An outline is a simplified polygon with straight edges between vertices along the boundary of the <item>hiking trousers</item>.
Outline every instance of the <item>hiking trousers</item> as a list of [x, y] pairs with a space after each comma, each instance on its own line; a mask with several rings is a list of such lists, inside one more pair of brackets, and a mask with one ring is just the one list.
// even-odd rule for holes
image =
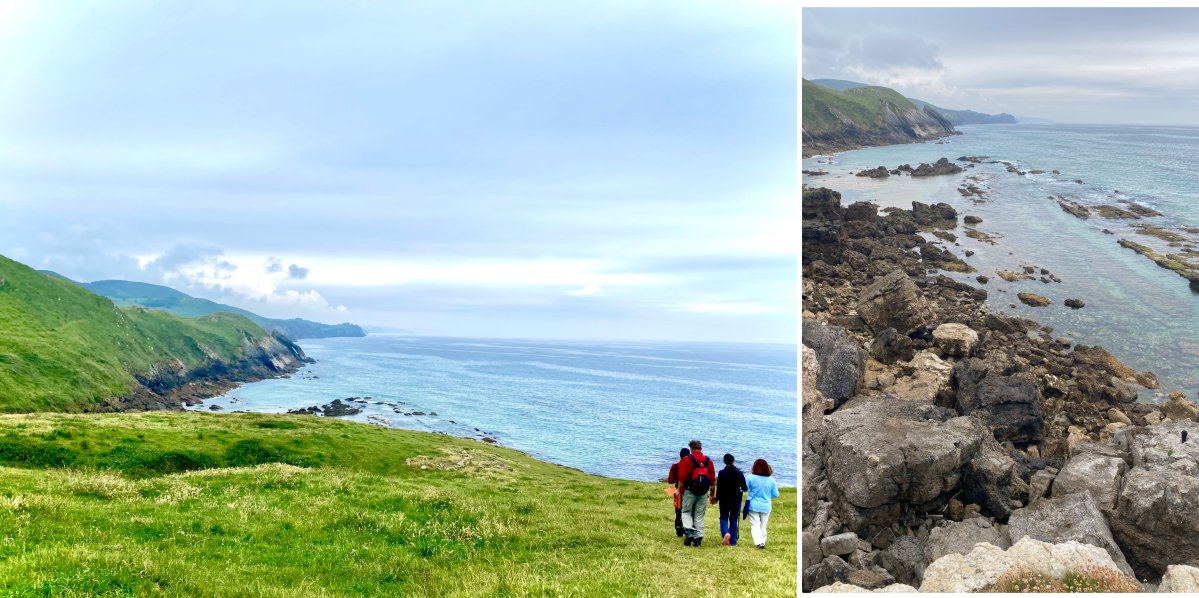
[[725, 534], [730, 534], [730, 545], [736, 545], [739, 538], [739, 521], [741, 518], [741, 501], [739, 500], [734, 503], [727, 501], [718, 503], [719, 507], [721, 532], [722, 536]]
[[707, 495], [696, 495], [688, 489], [683, 492], [681, 504], [682, 514], [682, 521], [685, 533], [689, 538], [702, 538], [704, 534], [704, 521], [707, 505]]
[[767, 531], [766, 529], [770, 514], [769, 512], [749, 511], [748, 518], [751, 528], [751, 535], [755, 545], [765, 545], [767, 538]]

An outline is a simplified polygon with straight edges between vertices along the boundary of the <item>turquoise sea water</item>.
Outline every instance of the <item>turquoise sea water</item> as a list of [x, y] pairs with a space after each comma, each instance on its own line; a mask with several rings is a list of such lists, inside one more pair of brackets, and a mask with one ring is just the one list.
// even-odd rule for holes
[[309, 339], [299, 343], [317, 362], [290, 377], [247, 384], [197, 407], [206, 410], [215, 404], [225, 411], [281, 412], [351, 397], [369, 397], [363, 412], [350, 418], [394, 427], [480, 438], [490, 436], [502, 444], [542, 459], [607, 476], [651, 481], [661, 479], [688, 440], [700, 437], [708, 454], [718, 461], [725, 452], [732, 452], [746, 469], [755, 457], [770, 461], [781, 485], [794, 486], [797, 474], [796, 347], [784, 345], [697, 343], [637, 343], [499, 340], [373, 335], [362, 338]]
[[[1151, 223], [1175, 230], [1182, 226], [1199, 226], [1199, 127], [1170, 127], [1058, 125], [977, 125], [960, 127], [965, 134], [948, 138], [946, 144], [929, 143], [871, 148], [803, 161], [803, 169], [826, 169], [830, 176], [804, 177], [804, 184], [830, 187], [843, 193], [843, 204], [865, 199], [885, 206], [911, 207], [911, 201], [951, 203], [961, 213], [983, 217], [977, 229], [997, 237], [994, 247], [965, 237], [961, 227], [954, 232], [960, 238], [946, 246], [992, 280], [986, 285], [992, 309], [1037, 319], [1079, 343], [1101, 345], [1132, 367], [1156, 372], [1164, 390], [1142, 393], [1143, 400], [1161, 400], [1164, 392], [1182, 388], [1193, 401], [1199, 386], [1199, 296], [1191, 291], [1185, 279], [1116, 244], [1120, 237], [1173, 252], [1159, 240], [1135, 233], [1130, 224]], [[984, 155], [1013, 162], [1022, 170], [1043, 169], [1047, 174], [1014, 175], [998, 164], [981, 164], [958, 175], [917, 179], [898, 177], [876, 180], [852, 176], [852, 172], [880, 165], [892, 168], [904, 163], [931, 162], [943, 156], [953, 160], [962, 155]], [[1115, 204], [1122, 199], [1154, 208], [1164, 216], [1139, 220], [1079, 219], [1063, 211], [1050, 195], [1063, 196], [1083, 204]], [[994, 277], [996, 269], [1018, 270], [1023, 264], [1047, 268], [1064, 282], [1046, 284], [1033, 280], [1008, 283]], [[980, 176], [990, 201], [976, 205], [956, 191], [965, 176]], [[1030, 308], [1016, 301], [1016, 293], [1027, 290], [1049, 297], [1055, 304], [1045, 308]], [[1087, 306], [1075, 312], [1061, 304], [1065, 298], [1082, 298]], [[974, 284], [976, 274], [952, 276]], [[1179, 231], [1190, 239], [1199, 239], [1195, 234]], [[967, 248], [977, 253], [965, 258]]]

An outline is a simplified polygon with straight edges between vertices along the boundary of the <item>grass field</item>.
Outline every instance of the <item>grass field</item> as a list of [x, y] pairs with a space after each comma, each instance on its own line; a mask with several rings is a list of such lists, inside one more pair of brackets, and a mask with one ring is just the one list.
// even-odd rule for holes
[[44, 274], [0, 255], [0, 411], [72, 410], [113, 397], [126, 394], [135, 383], [135, 377], [172, 364], [189, 368], [214, 360], [235, 360], [244, 354], [245, 340], [263, 337], [268, 333], [242, 316], [220, 313], [189, 319], [140, 308], [118, 308], [109, 300], [67, 280]]
[[0, 415], [0, 594], [7, 596], [163, 595], [174, 596], [795, 596], [797, 592], [796, 491], [788, 488], [774, 504], [768, 548], [755, 550], [744, 525], [742, 547], [719, 546], [716, 508], [708, 510], [709, 546], [686, 549], [674, 534], [671, 503], [660, 484], [608, 479], [537, 461], [514, 451], [449, 436], [397, 430], [317, 417], [189, 413]]

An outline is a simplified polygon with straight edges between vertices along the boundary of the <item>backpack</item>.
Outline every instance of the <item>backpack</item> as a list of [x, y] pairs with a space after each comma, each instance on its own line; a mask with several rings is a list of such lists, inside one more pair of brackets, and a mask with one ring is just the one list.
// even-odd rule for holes
[[693, 469], [687, 482], [687, 487], [692, 493], [701, 495], [708, 493], [711, 488], [712, 484], [710, 473], [711, 460], [706, 456], [703, 465], [692, 455], [688, 455], [693, 463]]

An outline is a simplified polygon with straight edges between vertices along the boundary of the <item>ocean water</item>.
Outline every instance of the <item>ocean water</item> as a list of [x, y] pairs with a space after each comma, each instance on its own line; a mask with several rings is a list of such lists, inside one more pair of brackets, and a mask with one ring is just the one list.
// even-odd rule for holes
[[[974, 284], [976, 274], [992, 276], [987, 288], [992, 309], [1035, 319], [1054, 328], [1056, 336], [1068, 336], [1077, 343], [1102, 345], [1131, 367], [1156, 372], [1163, 390], [1142, 392], [1142, 400], [1161, 401], [1168, 390], [1181, 389], [1194, 401], [1199, 385], [1199, 296], [1191, 291], [1185, 279], [1116, 244], [1120, 237], [1174, 253], [1163, 241], [1135, 232], [1131, 224], [1150, 223], [1174, 230], [1199, 246], [1199, 236], [1178, 227], [1199, 225], [1199, 127], [1171, 127], [1056, 125], [976, 125], [959, 127], [965, 134], [948, 138], [945, 144], [929, 143], [872, 148], [803, 160], [803, 168], [829, 170], [830, 176], [804, 176], [804, 184], [829, 187], [842, 192], [843, 204], [863, 200], [910, 209], [912, 201], [951, 203], [959, 212], [984, 218], [976, 228], [996, 237], [994, 246], [964, 237], [962, 226], [953, 231], [959, 240], [945, 246], [980, 271], [974, 275], [953, 274], [954, 278]], [[1043, 169], [1045, 174], [1016, 175], [997, 164], [980, 164], [958, 175], [913, 179], [907, 176], [876, 180], [851, 175], [862, 168], [934, 161], [943, 156], [952, 160], [963, 155], [982, 155], [1015, 163], [1022, 170]], [[1115, 204], [1121, 199], [1154, 208], [1164, 216], [1137, 220], [1079, 219], [1063, 211], [1049, 196], [1063, 196], [1084, 205]], [[1061, 284], [1030, 280], [1008, 283], [993, 276], [1000, 269], [1019, 271], [1022, 264], [1046, 268], [1063, 280]], [[975, 204], [956, 190], [966, 176], [978, 176], [989, 197], [987, 203]], [[1026, 290], [1049, 297], [1055, 304], [1041, 309], [1024, 306], [1015, 295]], [[1065, 298], [1083, 298], [1087, 307], [1076, 311], [1062, 305]], [[964, 250], [977, 252], [965, 258]]]
[[651, 481], [663, 478], [690, 438], [699, 438], [715, 461], [730, 451], [746, 470], [756, 457], [771, 462], [780, 485], [795, 486], [797, 471], [797, 388], [796, 347], [784, 345], [698, 343], [619, 343], [466, 339], [373, 334], [363, 338], [314, 339], [299, 341], [307, 354], [318, 361], [290, 377], [250, 383], [195, 408], [206, 410], [217, 404], [225, 411], [281, 412], [353, 397], [369, 397], [363, 411], [349, 419], [401, 428], [480, 438], [485, 436], [541, 459], [605, 476]]

